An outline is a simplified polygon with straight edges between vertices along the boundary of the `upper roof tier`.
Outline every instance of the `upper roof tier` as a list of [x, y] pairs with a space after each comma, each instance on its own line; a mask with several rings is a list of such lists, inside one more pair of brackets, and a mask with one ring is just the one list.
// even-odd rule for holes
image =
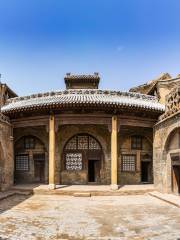
[[138, 92], [144, 94], [153, 95], [158, 97], [159, 102], [165, 104], [166, 97], [170, 92], [173, 88], [180, 86], [180, 77], [179, 73], [176, 77], [170, 77], [172, 76], [168, 73], [162, 73], [161, 75], [153, 80], [150, 81], [145, 84], [141, 85], [137, 87], [132, 88], [128, 91], [133, 92]]
[[67, 73], [64, 79], [66, 85], [66, 89], [98, 89], [99, 84], [100, 80], [100, 77], [98, 73], [96, 71], [94, 74], [84, 75], [72, 75], [71, 73]]
[[6, 104], [2, 108], [2, 112], [5, 114], [10, 115], [14, 113], [23, 112], [45, 110], [57, 110], [81, 108], [83, 107], [93, 109], [102, 110], [106, 110], [110, 109], [113, 110], [126, 109], [143, 110], [151, 112], [156, 112], [163, 113], [165, 109], [165, 106], [159, 103], [156, 97], [137, 93], [126, 92], [114, 91], [103, 90], [91, 89], [73, 89], [69, 90], [51, 92], [35, 94], [29, 96], [12, 98], [7, 100]]

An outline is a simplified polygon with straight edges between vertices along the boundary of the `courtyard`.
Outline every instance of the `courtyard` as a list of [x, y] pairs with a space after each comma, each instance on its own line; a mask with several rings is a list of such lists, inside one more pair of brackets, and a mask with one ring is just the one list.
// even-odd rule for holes
[[174, 206], [147, 194], [143, 195], [119, 196], [74, 197], [72, 196], [48, 195], [36, 195], [30, 196], [16, 195], [0, 201], [0, 240], [23, 240], [69, 239], [75, 240], [88, 239], [125, 240], [136, 239], [141, 240], [146, 239], [175, 240], [180, 238], [180, 208]]

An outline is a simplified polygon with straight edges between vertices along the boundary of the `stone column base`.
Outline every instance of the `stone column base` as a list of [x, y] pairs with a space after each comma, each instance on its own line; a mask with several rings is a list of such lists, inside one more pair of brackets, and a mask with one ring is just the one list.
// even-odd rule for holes
[[118, 190], [118, 185], [116, 184], [111, 184], [111, 190]]
[[56, 186], [55, 184], [49, 184], [48, 188], [50, 189], [48, 190], [53, 190], [57, 187]]

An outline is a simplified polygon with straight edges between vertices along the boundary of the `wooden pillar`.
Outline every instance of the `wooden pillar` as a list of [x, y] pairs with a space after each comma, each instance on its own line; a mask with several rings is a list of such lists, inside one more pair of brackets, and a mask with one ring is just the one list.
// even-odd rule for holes
[[49, 120], [49, 188], [51, 189], [55, 189], [55, 119], [54, 114], [51, 114]]
[[117, 120], [117, 116], [112, 116], [112, 122], [111, 139], [111, 189], [116, 190], [118, 189], [117, 181], [118, 175], [117, 177], [118, 171], [118, 164], [117, 147], [117, 137], [118, 131]]
[[141, 150], [137, 150], [136, 153], [136, 170], [139, 172], [141, 172]]
[[139, 183], [141, 183], [142, 176], [141, 161], [141, 150], [136, 150], [136, 171], [139, 172]]

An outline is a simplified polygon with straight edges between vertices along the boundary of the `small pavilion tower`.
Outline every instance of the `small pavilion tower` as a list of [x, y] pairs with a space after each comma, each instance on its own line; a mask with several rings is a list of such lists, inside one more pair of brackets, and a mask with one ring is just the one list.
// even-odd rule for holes
[[66, 85], [66, 89], [98, 89], [99, 84], [100, 80], [100, 77], [98, 73], [96, 71], [94, 74], [88, 75], [71, 75], [71, 73], [67, 73], [64, 79]]

